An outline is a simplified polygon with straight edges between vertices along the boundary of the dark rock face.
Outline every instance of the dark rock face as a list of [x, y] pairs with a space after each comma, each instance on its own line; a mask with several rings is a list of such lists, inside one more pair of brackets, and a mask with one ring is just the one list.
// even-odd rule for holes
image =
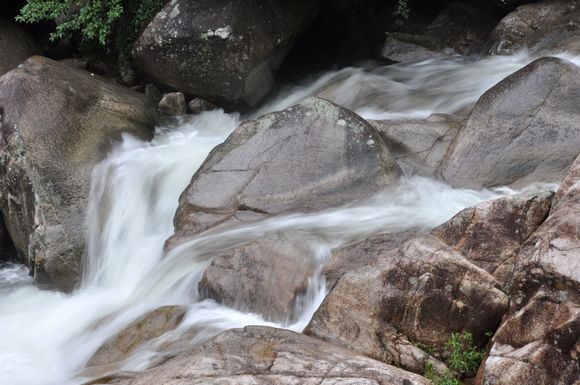
[[545, 385], [551, 384], [570, 385], [577, 384], [580, 377], [580, 352], [579, 348], [580, 328], [580, 304], [577, 291], [575, 297], [567, 297], [561, 293], [540, 291], [534, 295], [530, 303], [506, 320], [493, 338], [494, 343], [482, 369], [482, 385], [514, 385], [518, 384]]
[[471, 207], [462, 211], [446, 223], [433, 230], [432, 235], [440, 239], [452, 247], [473, 263], [492, 274], [507, 292], [510, 285], [517, 257], [521, 245], [540, 226], [547, 216], [549, 211], [553, 194], [549, 192], [544, 193], [524, 194], [500, 198]]
[[40, 49], [32, 36], [19, 25], [12, 21], [0, 16], [0, 76], [9, 71], [15, 68], [29, 57], [41, 53]]
[[518, 186], [534, 182], [560, 182], [580, 149], [580, 110], [577, 105], [580, 98], [580, 68], [564, 60], [553, 58], [541, 58], [503, 80], [484, 94], [476, 104], [464, 128], [460, 131], [440, 168], [441, 176], [452, 185], [475, 188], [512, 184]]
[[176, 234], [168, 241], [168, 246], [172, 246], [193, 235], [221, 224], [230, 224], [262, 219], [271, 215], [294, 212], [312, 212], [334, 207], [369, 197], [384, 188], [397, 182], [400, 175], [400, 169], [382, 140], [379, 132], [356, 114], [322, 99], [311, 98], [289, 109], [267, 115], [255, 121], [245, 122], [222, 144], [215, 148], [194, 176], [191, 183], [182, 195], [175, 219]]
[[297, 38], [316, 14], [319, 2], [307, 0], [292, 1], [274, 0], [261, 1], [196, 0], [192, 1], [174, 0], [167, 3], [163, 10], [157, 14], [136, 43], [133, 50], [133, 58], [135, 67], [153, 81], [174, 88], [187, 94], [194, 94], [225, 107], [244, 107], [256, 105], [269, 90], [280, 63]]
[[483, 9], [463, 2], [454, 2], [447, 7], [427, 26], [414, 33], [407, 33], [397, 32], [388, 34], [381, 55], [395, 61], [406, 62], [427, 59], [446, 49], [450, 49], [457, 54], [468, 55], [479, 52], [498, 20], [494, 14]]
[[0, 135], [0, 208], [4, 216], [6, 225], [20, 257], [34, 271], [35, 283], [48, 284], [63, 290], [71, 290], [78, 281], [81, 259], [84, 249], [85, 210], [90, 185], [89, 180], [92, 167], [105, 156], [115, 140], [119, 140], [122, 132], [128, 132], [143, 138], [149, 137], [156, 118], [155, 108], [147, 104], [145, 96], [93, 76], [88, 73], [42, 57], [32, 57], [21, 66], [0, 78], [0, 107], [3, 111]]
[[6, 228], [1, 213], [0, 216], [0, 263], [6, 261], [16, 258], [16, 252], [12, 241], [8, 232]]
[[98, 380], [92, 383], [112, 383], [124, 385], [166, 384], [183, 385], [203, 384], [238, 385], [277, 384], [285, 385], [296, 384], [314, 385], [322, 383], [326, 385], [353, 384], [376, 384], [429, 385], [429, 381], [415, 374], [379, 362], [351, 351], [290, 331], [265, 327], [250, 326], [243, 329], [234, 329], [223, 332], [205, 344], [175, 358], [156, 368], [128, 379], [122, 376]]
[[537, 56], [546, 56], [566, 51], [572, 54], [580, 54], [580, 43], [578, 37], [580, 33], [580, 0], [548, 0], [521, 6], [501, 20], [494, 30], [489, 39], [488, 46], [488, 53], [492, 55], [509, 55], [526, 48], [533, 54]]
[[368, 265], [358, 270], [345, 274], [334, 287], [315, 314], [305, 333], [352, 349], [384, 362], [393, 363], [408, 370], [422, 373], [426, 362], [433, 360], [410, 340], [428, 347], [441, 348], [454, 332], [467, 331], [472, 333], [477, 344], [482, 341], [486, 332], [495, 330], [508, 307], [508, 296], [496, 288], [497, 283], [491, 275], [472, 264], [450, 247], [435, 238], [428, 237], [412, 240], [398, 249], [380, 254]]

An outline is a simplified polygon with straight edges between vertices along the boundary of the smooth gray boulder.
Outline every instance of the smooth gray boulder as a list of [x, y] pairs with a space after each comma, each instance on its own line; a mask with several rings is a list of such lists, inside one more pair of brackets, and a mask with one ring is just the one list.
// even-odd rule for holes
[[296, 40], [315, 16], [318, 8], [318, 1], [304, 0], [291, 1], [277, 0], [171, 0], [154, 18], [134, 45], [132, 54], [134, 66], [150, 80], [186, 93], [202, 97], [223, 107], [240, 108], [256, 105], [266, 94], [272, 85], [277, 69]]
[[580, 148], [580, 110], [577, 105], [580, 98], [580, 68], [565, 60], [554, 58], [541, 58], [506, 78], [486, 92], [476, 104], [463, 128], [457, 136], [440, 167], [440, 173], [443, 179], [454, 186], [477, 188], [505, 185], [522, 186], [537, 182], [559, 183], [564, 177], [569, 166], [577, 155]]
[[31, 56], [36, 55], [41, 53], [39, 46], [32, 36], [17, 23], [4, 17], [0, 17], [0, 76], [15, 68]]
[[81, 258], [85, 247], [85, 213], [90, 186], [90, 176], [93, 166], [105, 157], [116, 141], [121, 140], [121, 133], [126, 132], [142, 138], [150, 138], [157, 117], [154, 106], [149, 105], [145, 96], [85, 72], [46, 58], [34, 56], [19, 67], [0, 78], [0, 108], [3, 112], [0, 133], [0, 208], [20, 259], [32, 269], [36, 284], [46, 285], [67, 291], [73, 289], [80, 279]]
[[357, 115], [326, 100], [311, 98], [299, 104], [283, 111], [271, 113], [256, 120], [242, 123], [225, 142], [215, 148], [193, 177], [191, 182], [180, 198], [180, 202], [174, 221], [176, 232], [167, 242], [167, 246], [171, 247], [194, 235], [218, 225], [233, 224], [263, 219], [273, 215], [298, 212], [307, 213], [335, 207], [367, 198], [398, 181], [401, 172], [377, 130]]
[[471, 263], [451, 247], [431, 236], [410, 241], [398, 249], [384, 252], [381, 248], [368, 251], [375, 257], [367, 266], [343, 275], [322, 303], [305, 330], [306, 334], [349, 348], [384, 362], [394, 364], [412, 372], [423, 373], [428, 362], [439, 368], [443, 365], [427, 354], [423, 349], [441, 349], [454, 333], [467, 331], [473, 334], [475, 344], [479, 344], [486, 339], [485, 334], [496, 329], [508, 307], [508, 296], [497, 288], [497, 282], [489, 273]]
[[578, 37], [580, 33], [580, 0], [547, 0], [521, 6], [503, 18], [490, 35], [487, 45], [487, 52], [491, 55], [510, 55], [526, 48], [533, 55], [539, 57], [565, 52], [576, 55], [580, 54], [580, 41]]
[[250, 326], [243, 329], [234, 329], [223, 332], [208, 342], [161, 365], [144, 373], [114, 376], [90, 382], [92, 384], [146, 385], [155, 384], [190, 385], [198, 384], [211, 385], [264, 385], [268, 384], [289, 385], [340, 385], [354, 384], [363, 385], [430, 385], [429, 381], [423, 377], [377, 361], [343, 348], [294, 332], [266, 327]]

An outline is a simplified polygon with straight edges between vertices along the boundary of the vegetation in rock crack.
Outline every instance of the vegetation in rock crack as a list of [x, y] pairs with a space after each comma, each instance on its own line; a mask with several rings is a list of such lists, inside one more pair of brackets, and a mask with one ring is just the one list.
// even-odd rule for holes
[[473, 346], [473, 338], [472, 334], [468, 332], [462, 333], [452, 333], [451, 338], [445, 343], [444, 351], [438, 354], [447, 357], [445, 361], [451, 370], [441, 374], [436, 371], [431, 363], [427, 363], [425, 367], [425, 377], [432, 381], [434, 385], [459, 385], [460, 381], [454, 373], [458, 373], [463, 376], [473, 374], [477, 371], [479, 367], [485, 352], [477, 347]]
[[408, 4], [408, 0], [398, 0], [397, 5], [396, 3], [395, 9], [393, 13], [396, 16], [400, 16], [406, 19], [408, 18], [410, 13], [410, 9]]
[[82, 39], [83, 44], [111, 47], [118, 54], [121, 61], [128, 60], [130, 49], [132, 45], [147, 24], [164, 5], [164, 0], [28, 0], [15, 20], [26, 23], [34, 23], [44, 21], [53, 21], [57, 24], [55, 31], [51, 33], [50, 37], [52, 41], [64, 38], [69, 38], [78, 33]]

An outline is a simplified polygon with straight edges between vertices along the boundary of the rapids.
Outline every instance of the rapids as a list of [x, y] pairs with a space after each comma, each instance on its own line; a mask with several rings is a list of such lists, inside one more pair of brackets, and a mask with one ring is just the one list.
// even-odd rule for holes
[[[190, 345], [204, 341], [223, 330], [250, 325], [269, 325], [301, 331], [323, 299], [327, 289], [321, 273], [312, 277], [308, 291], [292, 312], [292, 321], [275, 324], [256, 314], [248, 314], [208, 301], [198, 301], [197, 284], [213, 256], [223, 250], [276, 231], [295, 231], [302, 234], [317, 265], [321, 268], [334, 248], [377, 234], [420, 228], [426, 231], [446, 221], [463, 208], [515, 192], [506, 188], [481, 191], [454, 189], [438, 181], [414, 176], [406, 176], [398, 187], [385, 191], [369, 200], [310, 215], [294, 214], [202, 234], [164, 255], [163, 243], [173, 232], [172, 220], [178, 204], [178, 198], [211, 149], [225, 139], [243, 120], [288, 107], [311, 95], [331, 92], [336, 100], [369, 119], [414, 118], [428, 116], [432, 113], [453, 113], [472, 105], [489, 87], [533, 60], [523, 53], [510, 57], [494, 57], [474, 62], [445, 58], [372, 69], [350, 68], [327, 74], [306, 85], [286, 90], [264, 108], [246, 117], [217, 110], [181, 119], [175, 127], [159, 127], [152, 142], [144, 142], [129, 136], [94, 169], [88, 213], [86, 263], [82, 287], [70, 295], [40, 290], [33, 286], [23, 267], [12, 265], [0, 266], [0, 385], [45, 385], [79, 384], [89, 379], [81, 370], [103, 342], [141, 315], [160, 306], [174, 304], [188, 306], [188, 313], [178, 329], [161, 337], [123, 363], [122, 370], [141, 370], [155, 358], [155, 344], [178, 339]], [[580, 65], [578, 58], [567, 58]], [[196, 334], [187, 333], [193, 326]]]

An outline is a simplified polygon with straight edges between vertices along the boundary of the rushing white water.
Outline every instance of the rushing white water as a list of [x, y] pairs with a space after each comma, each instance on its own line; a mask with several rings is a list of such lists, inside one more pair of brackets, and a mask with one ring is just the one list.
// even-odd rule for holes
[[[296, 231], [302, 233], [313, 260], [321, 268], [334, 248], [379, 233], [397, 232], [412, 228], [430, 229], [445, 221], [462, 209], [482, 201], [513, 193], [511, 190], [477, 191], [453, 189], [437, 181], [416, 177], [404, 178], [399, 186], [384, 192], [365, 202], [310, 215], [294, 214], [203, 234], [176, 248], [168, 255], [163, 256], [163, 243], [173, 232], [172, 220], [177, 206], [177, 199], [211, 149], [223, 140], [241, 121], [238, 115], [213, 111], [182, 121], [178, 128], [160, 129], [150, 144], [129, 137], [95, 169], [89, 208], [89, 226], [86, 269], [82, 287], [72, 295], [37, 290], [19, 267], [11, 266], [0, 269], [0, 385], [26, 385], [79, 384], [88, 378], [81, 372], [92, 355], [104, 341], [144, 313], [163, 305], [176, 304], [188, 306], [188, 314], [178, 329], [165, 335], [123, 363], [122, 370], [141, 370], [156, 358], [154, 351], [162, 343], [179, 340], [181, 345], [198, 343], [226, 329], [253, 324], [273, 325], [301, 331], [325, 295], [326, 289], [322, 275], [313, 276], [306, 296], [298, 302], [292, 322], [274, 324], [255, 314], [248, 314], [208, 301], [198, 301], [197, 284], [211, 257], [226, 249], [273, 232]], [[473, 103], [491, 85], [526, 64], [531, 59], [523, 54], [509, 58], [493, 58], [469, 64], [441, 59], [380, 69], [372, 72], [350, 69], [327, 75], [310, 86], [292, 91], [260, 111], [259, 114], [288, 107], [305, 97], [330, 88], [338, 101], [356, 103], [345, 90], [357, 91], [357, 84], [372, 89], [370, 102], [353, 107], [368, 117], [376, 118], [425, 116], [433, 112], [455, 112]], [[375, 103], [380, 99], [387, 104]]]

